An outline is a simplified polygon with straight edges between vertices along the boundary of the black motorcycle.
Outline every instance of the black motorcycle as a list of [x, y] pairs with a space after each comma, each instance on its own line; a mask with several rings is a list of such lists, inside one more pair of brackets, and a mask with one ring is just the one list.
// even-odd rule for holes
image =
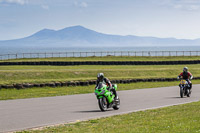
[[179, 85], [180, 89], [180, 95], [182, 99], [183, 97], [184, 96], [190, 97], [191, 93], [191, 91], [188, 81], [187, 81], [183, 79], [179, 80], [181, 81]]

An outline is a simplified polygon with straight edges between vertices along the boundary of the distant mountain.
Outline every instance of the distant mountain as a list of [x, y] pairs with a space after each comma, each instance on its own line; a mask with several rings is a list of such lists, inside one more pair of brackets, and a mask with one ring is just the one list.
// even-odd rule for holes
[[200, 39], [191, 40], [187, 39], [164, 38], [150, 37], [143, 37], [130, 35], [126, 36], [114, 35], [100, 33], [86, 28], [81, 26], [72, 26], [74, 27], [69, 27], [59, 30], [55, 31], [57, 30], [44, 29], [30, 36], [23, 38], [19, 39], [11, 40], [0, 41], [0, 46], [31, 46], [56, 47], [54, 46], [63, 47], [80, 47], [91, 46], [95, 47], [118, 46], [130, 46], [128, 47], [135, 46], [200, 46]]

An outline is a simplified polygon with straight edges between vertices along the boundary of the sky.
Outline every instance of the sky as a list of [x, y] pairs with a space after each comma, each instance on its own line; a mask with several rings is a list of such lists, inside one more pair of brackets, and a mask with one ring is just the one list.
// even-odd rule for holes
[[164, 38], [193, 39], [200, 38], [200, 0], [0, 0], [0, 40], [7, 40], [21, 38], [28, 36], [43, 29], [52, 29], [57, 30], [71, 26], [80, 25], [85, 27], [102, 33], [120, 35], [126, 35], [149, 36]]

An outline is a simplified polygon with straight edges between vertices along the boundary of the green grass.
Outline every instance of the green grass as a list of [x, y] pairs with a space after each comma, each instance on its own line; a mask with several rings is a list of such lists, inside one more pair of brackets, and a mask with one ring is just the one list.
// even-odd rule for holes
[[[0, 84], [24, 83], [39, 83], [57, 81], [72, 81], [96, 79], [97, 73], [103, 72], [108, 79], [123, 79], [144, 78], [172, 78], [177, 77], [177, 76], [182, 70], [185, 65], [146, 65], [136, 66], [130, 65], [108, 66], [99, 66], [91, 65], [85, 66], [86, 65], [82, 66], [0, 66]], [[196, 77], [200, 76], [200, 64], [196, 65], [187, 65], [194, 76], [195, 77]]]
[[82, 122], [78, 122], [71, 124], [67, 124], [59, 126], [45, 128], [41, 130], [33, 130], [18, 132], [19, 133], [47, 133], [51, 132], [68, 133], [101, 133], [105, 132], [110, 133], [196, 133], [200, 132], [200, 102], [195, 102], [193, 103], [185, 104], [157, 109], [137, 112], [109, 117], [99, 119], [95, 119], [87, 121]]
[[19, 59], [12, 59], [3, 61], [3, 62], [7, 61], [5, 62], [17, 61], [21, 62], [22, 61], [170, 61], [187, 60], [199, 60], [200, 58], [200, 57], [196, 56], [182, 56], [174, 57], [176, 56], [162, 57], [157, 57], [153, 56], [149, 57], [144, 57], [138, 56], [140, 57], [130, 56], [131, 57], [125, 56], [120, 57], [122, 56], [107, 56], [105, 57], [69, 57], [53, 58], [35, 58]]
[[[42, 97], [58, 96], [67, 95], [82, 94], [89, 93], [93, 93], [95, 85], [91, 86], [87, 86], [71, 87], [60, 87], [52, 88], [48, 87], [40, 88], [35, 88], [16, 90], [18, 89], [4, 89], [0, 90], [0, 100], [17, 99], [31, 98]], [[141, 89], [146, 88], [166, 87], [169, 86], [177, 86], [177, 91], [178, 89], [179, 80], [175, 82], [142, 82], [127, 84], [118, 84], [118, 91], [125, 90]], [[200, 80], [195, 80], [194, 79], [193, 84], [200, 84]]]

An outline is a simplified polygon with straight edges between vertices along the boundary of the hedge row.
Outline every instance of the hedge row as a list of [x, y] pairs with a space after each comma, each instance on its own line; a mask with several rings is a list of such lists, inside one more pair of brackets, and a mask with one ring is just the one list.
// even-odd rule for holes
[[62, 66], [79, 65], [171, 65], [188, 64], [200, 64], [200, 60], [193, 60], [189, 61], [75, 61], [77, 62], [65, 61], [66, 62], [62, 61], [58, 62], [47, 61], [31, 62], [0, 62], [0, 65], [53, 65]]
[[[34, 84], [28, 83], [24, 84], [20, 84], [4, 85], [0, 85], [0, 90], [1, 88], [8, 89], [14, 89], [12, 88], [21, 89], [37, 87], [53, 87], [70, 86], [83, 86], [94, 85], [96, 84], [96, 80], [91, 80], [89, 81], [78, 81], [58, 82], [46, 83]], [[174, 78], [156, 78], [152, 79], [133, 79], [117, 80], [111, 80], [111, 81], [114, 85], [115, 83], [118, 84], [126, 84], [130, 83], [145, 82], [154, 82], [171, 81], [175, 81], [178, 79]], [[200, 77], [195, 77], [197, 78], [193, 78], [196, 79], [200, 79]]]

